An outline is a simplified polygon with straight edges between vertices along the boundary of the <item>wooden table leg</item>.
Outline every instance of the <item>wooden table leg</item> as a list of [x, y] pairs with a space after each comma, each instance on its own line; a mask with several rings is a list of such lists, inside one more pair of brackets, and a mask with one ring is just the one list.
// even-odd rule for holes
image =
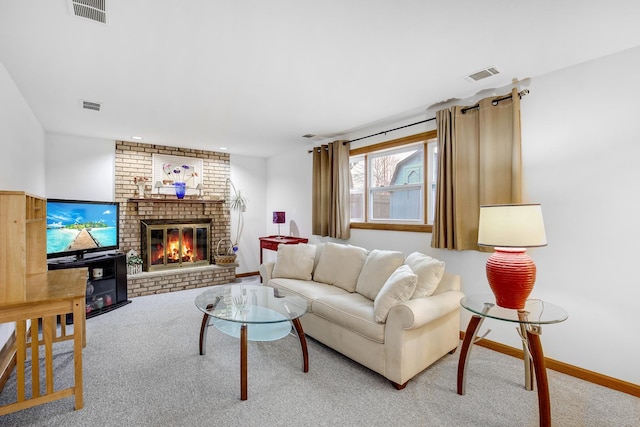
[[76, 410], [82, 409], [84, 405], [83, 400], [82, 352], [83, 348], [86, 344], [85, 315], [86, 317], [85, 301], [85, 297], [74, 300], [73, 305], [73, 311], [74, 319], [78, 319], [77, 326], [77, 330], [75, 330], [76, 326], [74, 326], [74, 370], [75, 386], [74, 384], [75, 407]]
[[241, 344], [241, 366], [240, 370], [241, 384], [241, 400], [247, 400], [247, 364], [248, 340], [247, 325], [242, 323], [241, 330], [241, 334], [240, 338]]
[[545, 362], [540, 337], [540, 328], [532, 325], [527, 326], [527, 338], [529, 349], [533, 363], [537, 388], [539, 411], [540, 426], [544, 427], [551, 426], [551, 415], [550, 400]]
[[299, 338], [302, 352], [303, 360], [303, 372], [308, 372], [309, 368], [307, 347], [306, 338], [301, 324], [299, 318], [291, 320], [294, 326], [297, 334]]
[[263, 262], [263, 249], [264, 247], [261, 242], [260, 249], [260, 266]]
[[209, 318], [210, 317], [208, 314], [204, 314], [203, 317], [201, 325], [199, 341], [199, 351], [200, 355], [205, 355], [206, 353], [206, 334], [208, 326]]
[[[199, 341], [199, 349], [200, 355], [206, 355], [206, 334], [209, 324], [208, 324], [210, 316], [211, 315], [204, 313], [203, 318], [201, 325]], [[206, 310], [210, 310], [214, 307], [214, 303], [206, 305]]]
[[457, 374], [457, 392], [460, 396], [465, 394], [466, 376], [466, 369], [470, 351], [476, 336], [478, 330], [484, 319], [484, 317], [474, 315], [469, 322], [465, 334], [459, 359]]
[[[457, 392], [460, 396], [465, 394], [466, 380], [466, 369], [472, 345], [477, 341], [476, 337], [479, 329], [485, 317], [484, 315], [473, 315], [468, 325], [463, 342], [458, 365], [457, 380]], [[493, 303], [485, 303], [482, 313], [485, 314], [495, 305]], [[482, 339], [489, 331], [480, 338]]]

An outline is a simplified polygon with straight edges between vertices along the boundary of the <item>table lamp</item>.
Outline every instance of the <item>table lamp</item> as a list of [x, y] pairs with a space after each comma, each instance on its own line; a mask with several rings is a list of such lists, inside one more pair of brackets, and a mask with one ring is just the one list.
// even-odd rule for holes
[[281, 237], [280, 230], [280, 224], [285, 223], [285, 212], [283, 211], [274, 211], [273, 214], [273, 223], [278, 224], [278, 237]]
[[543, 246], [547, 244], [541, 208], [540, 204], [505, 204], [503, 205], [484, 205], [480, 207], [478, 238], [478, 246], [492, 246], [496, 250], [489, 258], [486, 265], [487, 279], [496, 299], [496, 304], [501, 307], [515, 309], [522, 309], [533, 288], [536, 277], [536, 266], [532, 259], [526, 254], [526, 248]]

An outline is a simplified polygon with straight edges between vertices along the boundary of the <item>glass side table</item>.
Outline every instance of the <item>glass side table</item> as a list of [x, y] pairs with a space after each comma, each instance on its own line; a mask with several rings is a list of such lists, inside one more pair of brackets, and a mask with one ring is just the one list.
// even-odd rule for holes
[[457, 377], [457, 391], [459, 395], [465, 395], [466, 371], [470, 351], [473, 344], [483, 339], [490, 331], [489, 329], [484, 335], [477, 337], [478, 330], [486, 317], [519, 324], [518, 332], [522, 340], [523, 344], [525, 375], [525, 389], [533, 390], [532, 374], [535, 374], [535, 381], [537, 385], [540, 426], [551, 426], [551, 416], [548, 384], [544, 356], [540, 339], [543, 324], [552, 324], [562, 322], [568, 318], [567, 313], [561, 308], [550, 303], [537, 299], [528, 299], [523, 309], [506, 309], [495, 304], [495, 297], [491, 294], [465, 296], [460, 302], [463, 308], [473, 313], [466, 330], [459, 359]]

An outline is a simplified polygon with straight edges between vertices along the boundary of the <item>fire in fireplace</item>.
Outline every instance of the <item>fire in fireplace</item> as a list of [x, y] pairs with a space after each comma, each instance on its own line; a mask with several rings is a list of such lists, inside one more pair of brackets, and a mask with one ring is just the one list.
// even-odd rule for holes
[[210, 265], [210, 222], [203, 220], [186, 221], [179, 223], [168, 223], [164, 220], [143, 220], [141, 224], [141, 244], [143, 263], [143, 270], [148, 271], [204, 265]]

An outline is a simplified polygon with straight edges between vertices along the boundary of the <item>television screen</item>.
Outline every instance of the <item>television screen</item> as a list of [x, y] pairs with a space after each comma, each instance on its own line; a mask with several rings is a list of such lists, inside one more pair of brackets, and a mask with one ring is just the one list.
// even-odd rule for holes
[[81, 259], [85, 253], [113, 250], [118, 249], [119, 231], [118, 227], [119, 215], [119, 202], [82, 201], [74, 200], [47, 199], [47, 257], [75, 256]]

